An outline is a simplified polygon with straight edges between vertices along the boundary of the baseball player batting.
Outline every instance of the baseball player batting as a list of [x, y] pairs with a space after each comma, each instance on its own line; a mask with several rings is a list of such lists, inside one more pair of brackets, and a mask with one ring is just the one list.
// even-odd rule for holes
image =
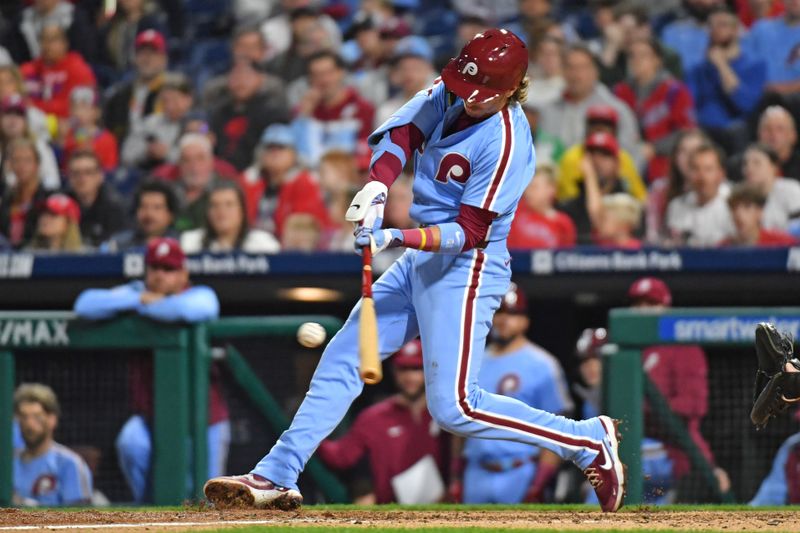
[[[603, 511], [616, 511], [622, 504], [625, 480], [624, 467], [619, 458], [616, 422], [605, 415], [579, 422], [529, 407], [517, 399], [486, 393], [476, 383], [492, 317], [509, 285], [511, 271], [506, 239], [519, 199], [534, 173], [535, 157], [530, 130], [520, 104], [526, 97], [528, 53], [521, 39], [504, 29], [491, 29], [477, 35], [447, 64], [433, 86], [418, 93], [368, 138], [373, 154], [370, 170], [371, 180], [354, 198], [345, 218], [356, 223], [356, 250], [369, 245], [373, 254], [395, 247], [409, 248], [374, 284], [373, 295], [378, 324], [380, 357], [386, 358], [419, 334], [423, 344], [427, 400], [430, 414], [442, 428], [465, 437], [512, 440], [549, 449], [562, 458], [574, 461], [585, 473], [597, 493]], [[329, 343], [312, 379], [309, 391], [288, 430], [248, 475], [213, 478], [204, 485], [207, 499], [221, 506], [242, 506], [289, 509], [298, 507], [303, 500], [295, 481], [318, 445], [339, 423], [364, 386], [359, 378], [358, 321], [360, 305], [356, 305], [345, 325]], [[381, 229], [383, 210], [389, 188], [412, 156], [415, 170], [411, 216], [422, 224], [417, 230]]]

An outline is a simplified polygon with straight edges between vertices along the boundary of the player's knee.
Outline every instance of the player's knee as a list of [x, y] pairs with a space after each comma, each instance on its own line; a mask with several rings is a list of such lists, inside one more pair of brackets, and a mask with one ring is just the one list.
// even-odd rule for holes
[[443, 429], [451, 433], [459, 435], [466, 435], [467, 431], [468, 420], [459, 408], [455, 399], [437, 399], [433, 400], [429, 395], [428, 400], [429, 412], [436, 423]]

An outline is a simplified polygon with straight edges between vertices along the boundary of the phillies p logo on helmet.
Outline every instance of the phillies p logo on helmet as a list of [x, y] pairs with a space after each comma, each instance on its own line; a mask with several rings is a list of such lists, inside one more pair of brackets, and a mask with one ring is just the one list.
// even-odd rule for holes
[[473, 62], [468, 62], [463, 68], [461, 72], [467, 75], [474, 76], [478, 74], [478, 68], [477, 64]]

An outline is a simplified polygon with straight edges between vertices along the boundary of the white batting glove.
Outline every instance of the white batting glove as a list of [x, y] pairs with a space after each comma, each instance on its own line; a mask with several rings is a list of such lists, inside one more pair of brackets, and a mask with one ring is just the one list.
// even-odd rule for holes
[[388, 193], [388, 189], [385, 184], [378, 181], [371, 181], [362, 188], [354, 197], [345, 215], [345, 219], [356, 224], [354, 235], [359, 236], [365, 229], [370, 231], [380, 229], [383, 221], [384, 209]]

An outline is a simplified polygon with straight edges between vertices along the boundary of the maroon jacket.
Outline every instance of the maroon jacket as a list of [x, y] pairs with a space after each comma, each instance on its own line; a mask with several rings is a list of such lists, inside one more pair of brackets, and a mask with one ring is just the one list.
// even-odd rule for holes
[[391, 482], [392, 478], [406, 470], [427, 455], [432, 455], [442, 473], [448, 441], [446, 435], [433, 421], [427, 409], [422, 409], [420, 421], [414, 419], [409, 409], [400, 403], [397, 396], [393, 396], [370, 407], [361, 412], [348, 432], [337, 441], [325, 440], [316, 451], [324, 462], [335, 469], [346, 469], [355, 466], [365, 453], [369, 453], [369, 459], [375, 497], [377, 503], [390, 503], [396, 501]]
[[[685, 421], [689, 434], [702, 453], [713, 466], [715, 462], [709, 445], [701, 433], [700, 428], [702, 420], [707, 413], [708, 407], [707, 363], [705, 355], [700, 346], [652, 346], [645, 349], [642, 355], [643, 367], [648, 376], [667, 401], [673, 412]], [[678, 447], [666, 441], [665, 445], [673, 462], [673, 475], [678, 479], [690, 471], [691, 467], [688, 456]], [[661, 435], [651, 435], [660, 439]]]

